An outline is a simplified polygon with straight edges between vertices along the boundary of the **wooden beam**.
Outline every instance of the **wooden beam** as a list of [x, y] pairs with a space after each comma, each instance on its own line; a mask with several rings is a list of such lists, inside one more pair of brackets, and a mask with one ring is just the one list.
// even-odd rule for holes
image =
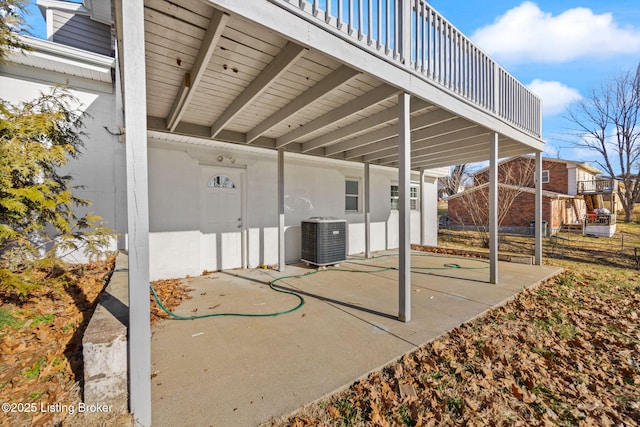
[[[460, 156], [453, 153], [447, 156], [443, 156], [424, 159], [419, 159], [412, 163], [412, 167], [418, 167], [431, 168], [443, 166], [449, 166], [461, 163], [468, 163], [486, 161], [489, 159], [489, 150], [481, 151], [483, 152], [478, 151], [471, 154], [466, 154], [463, 159]], [[525, 145], [516, 145], [517, 143], [506, 148], [501, 145], [499, 152], [499, 158], [509, 157], [526, 154], [530, 148]], [[394, 164], [388, 164], [384, 166], [397, 167], [397, 162]]]
[[472, 138], [466, 140], [460, 141], [456, 144], [451, 144], [451, 146], [445, 146], [446, 148], [441, 147], [436, 151], [427, 149], [423, 149], [416, 152], [412, 153], [412, 161], [418, 161], [422, 159], [433, 158], [440, 158], [453, 155], [460, 157], [460, 153], [462, 152], [466, 155], [486, 151], [486, 139], [488, 134], [485, 133], [478, 137]]
[[[210, 127], [186, 122], [181, 122], [176, 128], [174, 133], [186, 136], [202, 139], [212, 139], [210, 135]], [[227, 130], [223, 130], [214, 138], [218, 141], [240, 144], [245, 144], [245, 134], [241, 132]], [[166, 120], [162, 118], [147, 116], [147, 124], [149, 130], [154, 130], [163, 132], [167, 132]], [[275, 139], [262, 136], [253, 142], [252, 146], [275, 149]], [[300, 152], [301, 144], [293, 144], [286, 150], [293, 152]]]
[[250, 143], [266, 132], [286, 119], [350, 80], [361, 73], [347, 66], [342, 66], [337, 69], [300, 95], [284, 107], [264, 120], [249, 131], [246, 136], [246, 142]]
[[[429, 160], [434, 160], [447, 158], [458, 159], [465, 159], [470, 156], [484, 156], [487, 161], [489, 157], [489, 152], [486, 146], [486, 139], [488, 135], [483, 138], [485, 138], [485, 145], [484, 147], [475, 140], [470, 145], [456, 149], [441, 151], [434, 153], [427, 153], [415, 156], [412, 157], [412, 161], [417, 164], [422, 161]], [[500, 145], [500, 157], [504, 157], [506, 152], [507, 154], [520, 149], [518, 143], [507, 143], [501, 140]], [[467, 161], [459, 161], [453, 164], [466, 163], [470, 163]], [[459, 153], [464, 152], [464, 157]]]
[[[459, 149], [466, 146], [466, 142], [471, 139], [480, 137], [489, 133], [488, 130], [478, 127], [474, 127], [442, 135], [436, 135], [431, 138], [414, 141], [412, 136], [412, 159], [418, 153], [426, 151], [430, 153], [435, 149], [440, 150], [442, 146], [451, 147], [455, 149]], [[379, 160], [383, 161], [390, 157], [394, 157], [398, 154], [394, 146], [386, 149], [369, 154], [364, 156], [365, 161], [372, 161]], [[482, 141], [486, 144], [486, 137]]]
[[449, 111], [453, 111], [484, 127], [495, 130], [508, 137], [529, 145], [532, 150], [544, 150], [544, 143], [541, 138], [521, 130], [471, 101], [460, 96], [452, 96], [451, 90], [426, 78], [418, 78], [407, 72], [398, 72], [398, 63], [377, 50], [377, 46], [355, 43], [335, 43], [336, 35], [341, 34], [339, 29], [334, 30], [305, 18], [305, 13], [292, 13], [290, 8], [281, 6], [280, 1], [252, 2], [247, 1], [209, 0], [231, 12], [264, 26], [288, 39], [297, 40], [315, 46], [325, 54], [340, 62], [351, 64], [354, 68], [374, 72], [379, 79], [443, 107]]
[[[326, 147], [325, 154], [329, 156], [339, 153], [357, 149], [364, 146], [398, 136], [398, 126], [388, 126], [369, 133]], [[412, 124], [415, 129], [421, 128], [446, 121], [455, 116], [445, 110], [437, 109], [429, 112], [418, 117], [412, 118]], [[391, 146], [388, 142], [384, 148]], [[358, 156], [355, 153], [353, 157]], [[346, 154], [348, 159], [349, 153]]]
[[168, 129], [173, 132], [180, 121], [190, 102], [204, 73], [222, 34], [227, 22], [229, 15], [214, 8], [209, 25], [204, 37], [199, 51], [190, 72], [185, 75], [185, 80], [175, 100], [171, 110], [167, 118]]
[[[437, 159], [431, 159], [427, 161], [412, 163], [412, 168], [417, 170], [421, 168], [430, 169], [455, 165], [460, 163], [461, 159], [459, 157], [449, 156], [449, 157]], [[462, 161], [464, 163], [487, 161], [488, 157], [487, 153], [483, 153], [472, 156], [465, 157]], [[517, 150], [505, 152], [505, 157], [508, 157], [518, 155], [525, 154], [522, 149], [517, 149]], [[392, 167], [397, 167], [397, 161], [395, 166]]]
[[[359, 133], [376, 126], [397, 120], [397, 107], [394, 106], [351, 124], [340, 128], [336, 130], [306, 142], [303, 145], [303, 152], [308, 152], [312, 150], [330, 145], [334, 142], [354, 134]], [[416, 113], [428, 108], [432, 108], [432, 105], [417, 98], [411, 98], [411, 114]]]
[[[432, 125], [425, 128], [419, 129], [411, 132], [412, 149], [413, 147], [413, 142], [417, 136], [414, 135], [420, 135], [420, 138], [424, 139], [426, 135], [430, 135], [437, 136], [452, 132], [452, 131], [461, 126], [472, 126], [465, 120], [457, 117], [456, 119], [450, 120]], [[395, 144], [393, 140], [385, 140], [363, 146], [362, 147], [347, 151], [346, 158], [349, 159], [361, 156], [365, 156], [374, 152], [383, 150], [394, 146]], [[420, 119], [414, 119], [416, 122], [425, 117], [421, 117]]]
[[225, 126], [257, 97], [268, 88], [271, 83], [280, 76], [302, 56], [307, 49], [292, 42], [288, 42], [285, 46], [264, 69], [225, 110], [217, 119], [211, 128], [211, 138], [216, 137]]
[[364, 109], [387, 99], [395, 95], [400, 91], [396, 88], [383, 84], [363, 95], [327, 113], [296, 129], [276, 139], [277, 148], [281, 148], [310, 133], [346, 118]]

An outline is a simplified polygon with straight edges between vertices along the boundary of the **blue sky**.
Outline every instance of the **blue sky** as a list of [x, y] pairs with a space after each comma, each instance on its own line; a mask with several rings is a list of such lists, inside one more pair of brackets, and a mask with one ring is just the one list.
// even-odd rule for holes
[[431, 0], [430, 4], [524, 84], [542, 97], [545, 109], [543, 120], [543, 136], [547, 143], [545, 155], [589, 162], [597, 158], [593, 153], [575, 149], [570, 142], [577, 139], [572, 134], [572, 124], [563, 117], [567, 106], [578, 97], [586, 97], [603, 83], [626, 71], [634, 71], [640, 61], [640, 2], [636, 0], [543, 0], [533, 1], [511, 0], [476, 0], [468, 2], [465, 7], [451, 0]]
[[[636, 0], [541, 0], [533, 1], [511, 0], [468, 0], [464, 2], [448, 0], [431, 0], [430, 4], [519, 80], [541, 96], [544, 104], [543, 137], [547, 142], [545, 154], [551, 157], [588, 161], [595, 159], [594, 154], [573, 148], [570, 141], [576, 139], [571, 134], [572, 125], [562, 115], [572, 101], [589, 95], [591, 91], [620, 73], [635, 69], [640, 61], [640, 2]], [[28, 19], [33, 36], [46, 37], [42, 16], [32, 0], [30, 6], [31, 14]]]

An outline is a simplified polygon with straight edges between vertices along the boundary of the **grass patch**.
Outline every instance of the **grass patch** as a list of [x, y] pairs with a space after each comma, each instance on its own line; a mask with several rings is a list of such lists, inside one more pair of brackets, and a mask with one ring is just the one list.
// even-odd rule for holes
[[45, 390], [36, 390], [38, 391], [31, 392], [29, 395], [29, 397], [31, 401], [35, 401], [40, 400], [43, 396], [47, 394], [47, 391]]
[[350, 400], [346, 399], [342, 399], [337, 402], [337, 408], [342, 418], [343, 425], [348, 426], [354, 426], [357, 422], [362, 420], [362, 416], [360, 409], [355, 406]]
[[27, 379], [37, 379], [40, 375], [40, 371], [42, 367], [46, 362], [46, 357], [43, 357], [39, 359], [32, 365], [32, 367], [26, 370], [24, 374]]
[[18, 319], [8, 310], [4, 308], [0, 308], [0, 330], [2, 330], [6, 327], [17, 329], [21, 327], [25, 323]]
[[457, 416], [460, 415], [462, 408], [462, 399], [459, 397], [455, 397], [451, 396], [446, 399], [446, 403], [447, 409], [455, 415]]
[[55, 319], [55, 315], [51, 313], [43, 315], [37, 316], [33, 319], [32, 325], [35, 326], [39, 324], [42, 324], [47, 325], [52, 323]]
[[413, 427], [418, 423], [411, 417], [411, 413], [407, 405], [402, 405], [399, 409], [398, 413], [402, 422], [403, 422], [404, 426], [409, 427]]

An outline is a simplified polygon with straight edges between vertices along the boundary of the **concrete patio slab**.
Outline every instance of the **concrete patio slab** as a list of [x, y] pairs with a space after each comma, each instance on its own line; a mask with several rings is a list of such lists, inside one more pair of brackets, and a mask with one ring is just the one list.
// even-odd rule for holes
[[[525, 288], [535, 286], [561, 272], [557, 267], [499, 263], [499, 285], [490, 285], [487, 260], [419, 253], [412, 254], [412, 320], [406, 324], [397, 320], [398, 300], [397, 270], [382, 270], [396, 266], [398, 259], [392, 252], [382, 252], [373, 259], [352, 258], [338, 268], [299, 277], [290, 277], [277, 282], [278, 287], [301, 294], [307, 302], [299, 310], [275, 317], [213, 317], [187, 321], [168, 320], [153, 326], [152, 349], [152, 402], [153, 424], [157, 426], [251, 426], [288, 413], [342, 387], [490, 309], [507, 301]], [[298, 305], [298, 299], [292, 295], [275, 292], [267, 285], [274, 278], [308, 273], [316, 270], [302, 263], [288, 266], [284, 273], [271, 270], [253, 269], [226, 271], [188, 279], [192, 298], [184, 302], [175, 313], [186, 316], [214, 313], [267, 313], [287, 310]]]

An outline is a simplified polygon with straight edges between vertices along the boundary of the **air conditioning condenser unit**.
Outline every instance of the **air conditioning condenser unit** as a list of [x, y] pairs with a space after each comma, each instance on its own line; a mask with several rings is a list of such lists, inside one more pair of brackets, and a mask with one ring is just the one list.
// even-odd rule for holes
[[323, 266], [340, 263], [346, 260], [346, 220], [330, 217], [313, 217], [301, 222], [302, 252], [301, 260], [308, 263]]

